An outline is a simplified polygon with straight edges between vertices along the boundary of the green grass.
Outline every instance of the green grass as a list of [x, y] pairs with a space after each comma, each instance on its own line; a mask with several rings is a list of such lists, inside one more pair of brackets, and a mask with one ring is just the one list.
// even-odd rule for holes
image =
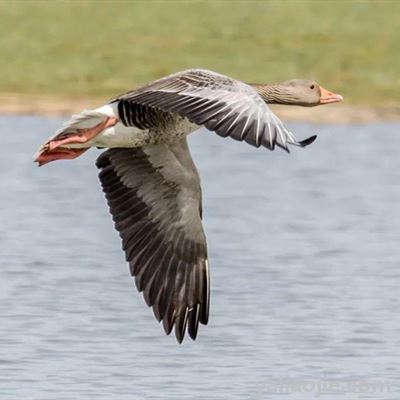
[[205, 67], [250, 82], [271, 82], [299, 77], [315, 79], [329, 89], [343, 94], [347, 102], [365, 104], [398, 104], [400, 99], [400, 0], [365, 1], [309, 1], [304, 0], [256, 1], [228, 1], [220, 0], [198, 1], [152, 0], [140, 1], [56, 1], [0, 0], [0, 92], [47, 94], [63, 96], [101, 96], [108, 97], [171, 72], [191, 67]]

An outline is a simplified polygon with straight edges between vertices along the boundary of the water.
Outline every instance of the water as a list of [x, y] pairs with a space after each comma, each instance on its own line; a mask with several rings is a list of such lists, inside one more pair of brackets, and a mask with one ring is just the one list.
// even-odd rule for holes
[[130, 276], [97, 179], [94, 161], [100, 151], [93, 150], [76, 160], [50, 164], [42, 168], [35, 167], [30, 158], [38, 145], [62, 123], [58, 118], [4, 117], [0, 119], [2, 146], [0, 161], [1, 192], [0, 227], [0, 307], [1, 325], [0, 348], [0, 400], [23, 399], [125, 400], [138, 399], [296, 399], [398, 399], [400, 387], [400, 290], [400, 211], [399, 124], [386, 124], [339, 126], [296, 124], [290, 127], [301, 137], [318, 132], [320, 136], [315, 144], [305, 150], [294, 148], [290, 156], [281, 151], [271, 153], [205, 132], [191, 136], [192, 152], [201, 174], [204, 194], [205, 229], [208, 239], [212, 281], [210, 325], [200, 327], [198, 341], [187, 339], [180, 346], [173, 336], [167, 338], [135, 288]]

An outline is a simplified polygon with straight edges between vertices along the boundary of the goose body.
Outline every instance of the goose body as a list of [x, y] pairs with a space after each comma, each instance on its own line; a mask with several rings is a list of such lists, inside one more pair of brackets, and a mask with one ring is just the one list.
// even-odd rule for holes
[[202, 213], [200, 179], [190, 154], [186, 136], [202, 126], [220, 135], [272, 150], [277, 146], [287, 150], [289, 145], [304, 147], [314, 141], [315, 136], [299, 142], [283, 125], [267, 106], [267, 102], [309, 106], [342, 100], [340, 96], [329, 92], [310, 81], [295, 80], [278, 85], [250, 85], [215, 72], [199, 69], [193, 69], [174, 74], [114, 98], [107, 104], [94, 110], [86, 110], [73, 117], [52, 137], [41, 146], [34, 158], [40, 166], [54, 160], [75, 158], [91, 147], [109, 148], [99, 156], [96, 164], [100, 171], [99, 176], [116, 228], [122, 239], [122, 245], [138, 290], [143, 292], [146, 303], [151, 306], [158, 321], [162, 321], [167, 335], [174, 327], [177, 341], [182, 342], [186, 329], [192, 339], [196, 339], [199, 323], [207, 325], [209, 313], [209, 273], [206, 240], [201, 223]]

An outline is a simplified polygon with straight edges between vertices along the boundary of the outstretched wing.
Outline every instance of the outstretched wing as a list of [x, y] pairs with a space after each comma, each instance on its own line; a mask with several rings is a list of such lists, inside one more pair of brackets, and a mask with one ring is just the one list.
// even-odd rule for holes
[[299, 142], [283, 125], [279, 118], [275, 116], [257, 92], [250, 86], [244, 83], [211, 71], [194, 69], [181, 72], [156, 81], [148, 85], [117, 97], [111, 102], [118, 102], [118, 110], [121, 121], [126, 125], [134, 125], [139, 113], [143, 111], [143, 106], [181, 115], [196, 124], [201, 125], [223, 137], [229, 136], [237, 140], [246, 142], [256, 147], [263, 146], [273, 150], [276, 145], [288, 151], [288, 144], [304, 146], [315, 140], [315, 136]]
[[201, 222], [201, 192], [198, 174], [189, 152], [186, 137], [170, 146], [164, 145], [151, 145], [141, 149], [116, 148], [107, 150], [99, 156], [96, 165], [101, 170], [99, 177], [109, 205], [116, 227], [122, 239], [123, 248], [138, 290], [143, 293], [146, 303], [151, 306], [158, 321], [162, 320], [165, 331], [169, 335], [174, 325], [177, 341], [182, 342], [186, 328], [191, 338], [196, 339], [199, 322], [207, 325], [209, 308], [209, 277], [206, 241]]

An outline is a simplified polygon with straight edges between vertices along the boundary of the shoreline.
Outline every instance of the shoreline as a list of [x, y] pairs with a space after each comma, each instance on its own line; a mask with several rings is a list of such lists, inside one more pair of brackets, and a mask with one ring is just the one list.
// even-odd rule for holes
[[[286, 121], [295, 121], [321, 123], [335, 123], [339, 124], [354, 123], [389, 122], [400, 122], [400, 106], [381, 106], [377, 107], [364, 105], [347, 105], [342, 103], [308, 108], [304, 107], [272, 105], [271, 108], [280, 118]], [[68, 116], [81, 110], [99, 107], [107, 101], [106, 97], [101, 98], [63, 97], [40, 95], [26, 95], [14, 93], [4, 93], [0, 95], [0, 114], [21, 114], [51, 116]]]

